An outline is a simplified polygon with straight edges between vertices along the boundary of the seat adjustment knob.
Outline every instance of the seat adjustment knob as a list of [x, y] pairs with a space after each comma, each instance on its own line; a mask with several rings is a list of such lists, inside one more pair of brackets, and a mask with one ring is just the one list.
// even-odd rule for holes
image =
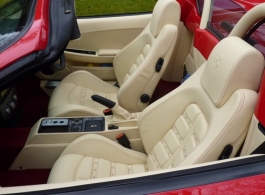
[[155, 70], [156, 72], [160, 72], [160, 70], [161, 70], [164, 63], [164, 59], [163, 58], [159, 58], [156, 65]]
[[148, 103], [150, 100], [150, 96], [147, 94], [143, 94], [140, 99], [142, 103]]

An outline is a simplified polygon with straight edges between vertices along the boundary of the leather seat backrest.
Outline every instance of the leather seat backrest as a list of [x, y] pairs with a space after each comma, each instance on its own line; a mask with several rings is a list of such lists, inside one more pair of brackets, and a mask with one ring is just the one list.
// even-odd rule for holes
[[[121, 87], [118, 93], [118, 99], [119, 105], [132, 112], [142, 111], [149, 103], [142, 103], [140, 98], [144, 93], [151, 97], [155, 88], [163, 73], [169, 61], [175, 45], [177, 37], [178, 27], [177, 28], [180, 18], [180, 5], [174, 0], [159, 0], [154, 9], [151, 21], [140, 35], [117, 55], [114, 60], [114, 67], [117, 79]], [[156, 65], [160, 58], [164, 60], [162, 68], [158, 73], [156, 70]]]
[[149, 171], [154, 170], [179, 166], [190, 165], [217, 160], [226, 145], [230, 144], [233, 148], [231, 157], [235, 156], [245, 137], [253, 114], [257, 98], [257, 93], [264, 68], [264, 60], [261, 53], [238, 37], [229, 37], [224, 39], [215, 47], [210, 56], [208, 61], [204, 64], [187, 80], [178, 88], [145, 109], [141, 114], [139, 120], [139, 128], [145, 149], [148, 155], [147, 165]]

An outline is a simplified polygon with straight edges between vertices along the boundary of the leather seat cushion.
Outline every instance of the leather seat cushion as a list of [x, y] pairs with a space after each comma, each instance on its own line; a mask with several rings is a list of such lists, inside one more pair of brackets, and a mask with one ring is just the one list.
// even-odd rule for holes
[[117, 103], [117, 97], [118, 87], [112, 86], [105, 82], [88, 72], [84, 71], [78, 71], [73, 73], [66, 77], [54, 91], [50, 100], [48, 112], [49, 112], [48, 116], [64, 116], [64, 112], [65, 113], [69, 114], [67, 115], [78, 116], [74, 113], [78, 113], [78, 115], [103, 115], [102, 111], [107, 108], [106, 107], [93, 101], [90, 96], [97, 94], [107, 98]]
[[109, 139], [99, 135], [93, 134], [88, 134], [77, 139], [68, 146], [64, 151], [53, 167], [49, 177], [48, 183], [53, 183], [74, 181], [99, 178], [115, 176], [132, 174], [137, 173], [142, 173], [147, 171], [147, 167], [146, 163], [147, 159], [147, 154], [142, 153], [125, 148], [117, 143]]
[[136, 164], [130, 165], [119, 163], [112, 162], [104, 159], [95, 158], [91, 157], [86, 157], [82, 155], [72, 154], [67, 155], [63, 156], [58, 160], [54, 166], [53, 171], [49, 179], [48, 183], [65, 182], [84, 180], [91, 179], [110, 177], [117, 176], [126, 175], [146, 172], [147, 166], [144, 164]]

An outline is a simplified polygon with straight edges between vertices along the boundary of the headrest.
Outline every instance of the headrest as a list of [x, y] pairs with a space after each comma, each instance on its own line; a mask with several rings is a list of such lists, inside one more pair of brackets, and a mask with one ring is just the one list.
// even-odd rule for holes
[[156, 37], [157, 37], [163, 27], [167, 24], [171, 24], [177, 26], [179, 26], [178, 25], [180, 18], [181, 9], [179, 3], [175, 0], [159, 0], [156, 4], [153, 11], [152, 16], [150, 27], [151, 32], [155, 38]]
[[256, 91], [258, 90], [264, 67], [264, 59], [262, 54], [243, 40], [238, 37], [228, 37], [219, 42], [215, 47], [211, 53], [207, 62], [203, 73], [201, 79], [201, 84], [216, 106], [220, 107], [226, 103], [226, 102], [235, 91], [239, 89], [248, 89]]

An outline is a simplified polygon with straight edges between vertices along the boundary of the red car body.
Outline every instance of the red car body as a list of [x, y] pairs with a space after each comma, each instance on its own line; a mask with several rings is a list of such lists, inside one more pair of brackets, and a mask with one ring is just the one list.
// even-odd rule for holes
[[1, 61], [0, 64], [0, 71], [2, 70], [21, 58], [32, 53], [43, 50], [46, 48], [48, 40], [49, 22], [48, 10], [49, 8], [49, 0], [38, 0], [36, 6], [36, 10], [33, 22], [31, 27], [25, 35], [18, 41], [13, 45], [8, 48], [0, 54]]

